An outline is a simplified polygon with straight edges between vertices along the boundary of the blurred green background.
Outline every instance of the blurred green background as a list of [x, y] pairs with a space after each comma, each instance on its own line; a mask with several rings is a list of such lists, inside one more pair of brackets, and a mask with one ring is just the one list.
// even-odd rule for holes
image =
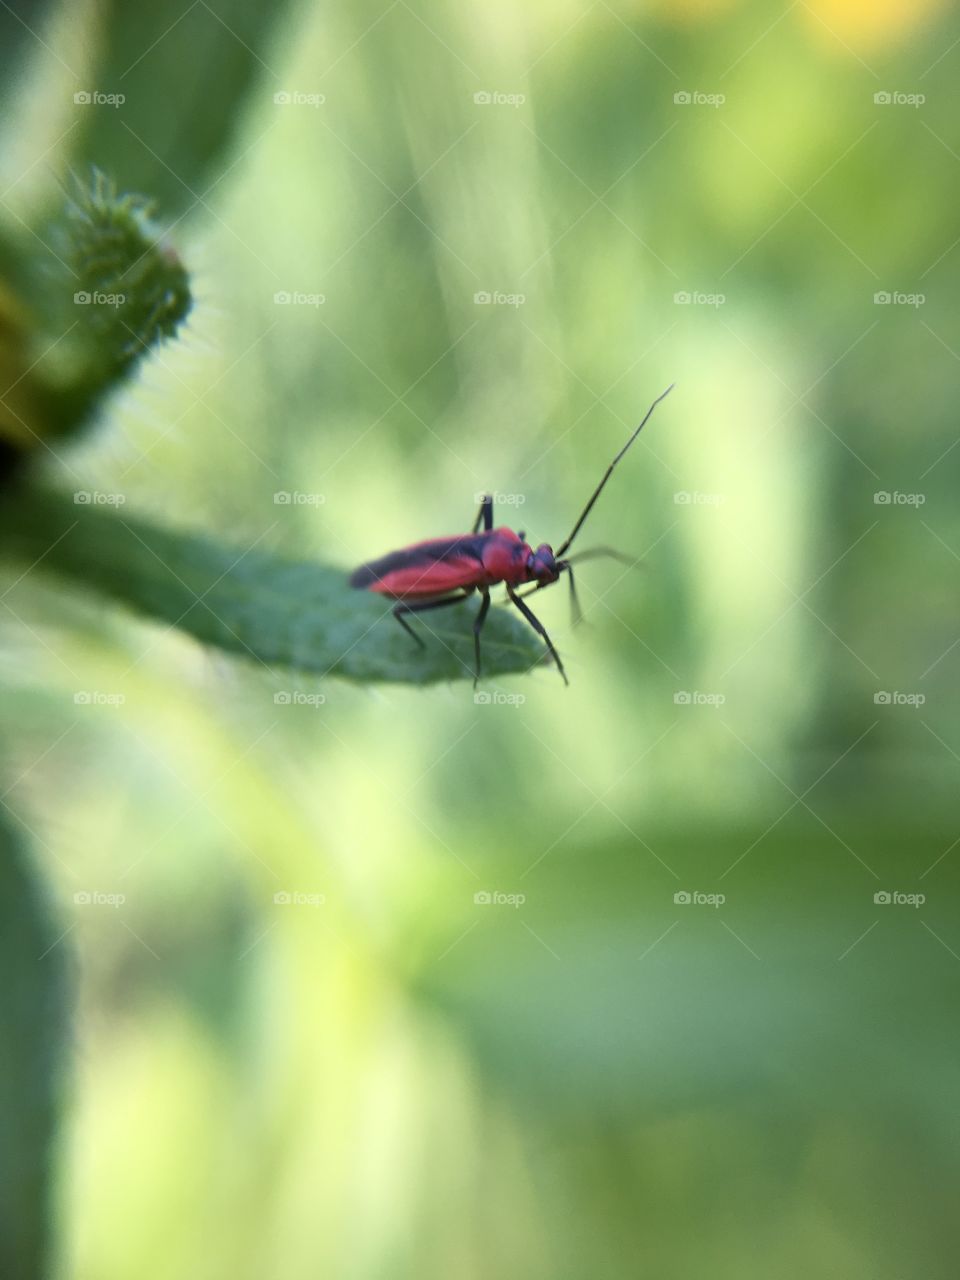
[[95, 433], [45, 463], [62, 487], [123, 495], [125, 513], [347, 568], [395, 545], [469, 527], [479, 490], [497, 489], [502, 522], [559, 543], [612, 455], [656, 394], [677, 382], [604, 496], [583, 536], [641, 556], [641, 570], [590, 563], [577, 578], [590, 626], [572, 631], [564, 589], [536, 601], [572, 676], [568, 691], [549, 667], [481, 687], [360, 687], [237, 662], [14, 563], [1, 567], [3, 804], [31, 836], [35, 873], [49, 885], [53, 961], [65, 965], [73, 1004], [54, 1164], [54, 1275], [86, 1280], [637, 1276], [877, 1280], [954, 1275], [956, 1254], [958, 913], [958, 282], [960, 23], [947, 3], [509, 3], [153, 4], [90, 3], [5, 11], [2, 222], [27, 240], [68, 174], [91, 162], [150, 197], [192, 276], [197, 302], [186, 330], [108, 404]]

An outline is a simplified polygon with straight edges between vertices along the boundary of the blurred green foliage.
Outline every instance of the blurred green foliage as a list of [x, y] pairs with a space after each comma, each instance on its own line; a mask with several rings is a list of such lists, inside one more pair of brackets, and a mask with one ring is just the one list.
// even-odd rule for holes
[[0, 1059], [0, 1274], [10, 1277], [46, 1275], [50, 1260], [50, 1248], [46, 1222], [49, 1200], [48, 1182], [58, 1097], [65, 1087], [63, 1067], [69, 1033], [67, 1025], [65, 959], [61, 926], [52, 918], [45, 890], [32, 866], [21, 835], [5, 816], [0, 821], [0, 909], [3, 917], [0, 929], [0, 965], [4, 978], [0, 991], [0, 1038], [5, 1047]]
[[[236, 17], [214, 5], [98, 6], [99, 23], [54, 7], [8, 85], [1, 167], [7, 246], [31, 239], [79, 160], [160, 201], [196, 290], [188, 328], [104, 407], [96, 434], [46, 460], [44, 485], [123, 496], [121, 518], [299, 563], [350, 566], [400, 543], [468, 527], [480, 489], [503, 495], [497, 519], [557, 542], [652, 395], [678, 382], [591, 518], [589, 538], [643, 555], [642, 572], [596, 562], [578, 576], [591, 628], [573, 633], [562, 594], [543, 593], [542, 612], [572, 674], [568, 691], [548, 668], [486, 685], [376, 690], [228, 659], [148, 622], [132, 621], [16, 560], [2, 568], [5, 802], [37, 835], [34, 858], [55, 889], [79, 976], [74, 1082], [57, 1157], [56, 1274], [86, 1280], [182, 1277], [662, 1276], [940, 1278], [955, 1271], [957, 903], [957, 359], [955, 212], [960, 185], [956, 10], [947, 4], [663, 5], [429, 5], [307, 5]], [[8, 537], [30, 538], [30, 517], [7, 507]], [[73, 102], [94, 90], [124, 103]]]

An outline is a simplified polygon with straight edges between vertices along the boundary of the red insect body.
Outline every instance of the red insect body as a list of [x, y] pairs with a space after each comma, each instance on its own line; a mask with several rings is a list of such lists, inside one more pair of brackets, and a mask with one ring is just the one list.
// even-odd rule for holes
[[527, 567], [533, 551], [514, 531], [504, 526], [479, 533], [422, 541], [362, 566], [350, 577], [351, 585], [364, 588], [397, 600], [423, 600], [457, 590], [470, 590], [494, 585], [499, 582], [517, 585], [531, 581]]

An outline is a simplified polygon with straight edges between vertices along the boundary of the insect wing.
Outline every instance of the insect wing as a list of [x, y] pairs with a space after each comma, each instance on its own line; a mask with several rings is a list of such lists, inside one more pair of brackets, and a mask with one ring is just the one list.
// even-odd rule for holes
[[359, 567], [351, 576], [350, 585], [367, 589], [399, 599], [425, 598], [458, 589], [474, 586], [485, 579], [482, 556], [483, 536], [466, 536], [425, 541], [393, 552]]

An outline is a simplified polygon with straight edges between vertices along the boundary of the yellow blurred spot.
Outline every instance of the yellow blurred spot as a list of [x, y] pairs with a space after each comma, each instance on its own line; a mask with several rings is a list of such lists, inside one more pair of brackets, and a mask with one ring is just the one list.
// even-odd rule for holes
[[[846, 44], [851, 52], [882, 47], [911, 30], [921, 26], [945, 8], [945, 0], [801, 0], [795, 6], [786, 5], [784, 9], [794, 8], [807, 27], [824, 43], [841, 50]], [[742, 0], [651, 0], [644, 8], [644, 13], [655, 15], [659, 20], [687, 25], [719, 18], [743, 8]]]
[[797, 10], [812, 28], [828, 42], [849, 45], [852, 51], [859, 51], [866, 47], [876, 49], [888, 44], [905, 33], [922, 25], [944, 7], [944, 0], [804, 0]]

